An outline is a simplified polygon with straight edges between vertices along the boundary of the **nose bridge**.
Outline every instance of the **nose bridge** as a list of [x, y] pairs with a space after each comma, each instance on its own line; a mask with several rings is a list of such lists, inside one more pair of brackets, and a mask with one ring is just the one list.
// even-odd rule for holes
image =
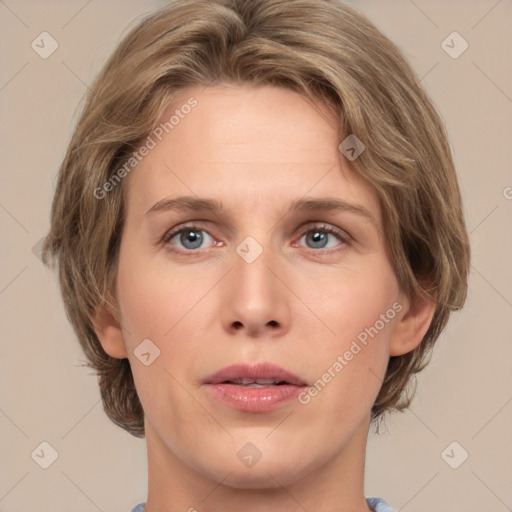
[[231, 274], [231, 286], [225, 304], [225, 312], [224, 319], [227, 329], [239, 329], [244, 328], [252, 335], [256, 335], [261, 331], [283, 329], [288, 325], [289, 316], [286, 289], [276, 276], [279, 268], [279, 255], [275, 253], [271, 237], [263, 234], [259, 237], [264, 243], [260, 243], [255, 237], [247, 236], [236, 248], [236, 254], [234, 254], [234, 268]]
[[264, 295], [269, 294], [272, 284], [269, 278], [272, 275], [269, 268], [272, 264], [270, 260], [275, 259], [271, 254], [271, 250], [268, 246], [264, 247], [260, 245], [253, 239], [248, 239], [240, 244], [237, 248], [237, 256], [235, 266], [235, 273], [239, 288], [247, 297], [255, 302]]

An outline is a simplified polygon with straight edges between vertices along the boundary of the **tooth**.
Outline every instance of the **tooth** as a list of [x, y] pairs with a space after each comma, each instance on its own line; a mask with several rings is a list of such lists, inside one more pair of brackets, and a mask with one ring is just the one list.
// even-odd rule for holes
[[233, 379], [231, 382], [235, 384], [247, 386], [246, 385], [254, 384], [269, 385], [277, 384], [276, 380], [274, 379], [259, 379], [245, 378], [242, 378], [238, 379]]
[[259, 388], [273, 386], [278, 385], [285, 382], [281, 381], [277, 381], [274, 379], [262, 379], [242, 378], [234, 379], [228, 382], [232, 384], [247, 387], [252, 387]]

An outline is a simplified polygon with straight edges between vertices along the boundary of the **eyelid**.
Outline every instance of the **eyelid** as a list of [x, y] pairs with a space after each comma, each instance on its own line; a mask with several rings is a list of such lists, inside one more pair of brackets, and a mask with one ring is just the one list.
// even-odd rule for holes
[[325, 231], [332, 234], [337, 235], [341, 241], [346, 242], [352, 241], [353, 237], [345, 230], [331, 224], [321, 221], [313, 222], [308, 222], [305, 226], [301, 227], [301, 236], [311, 231], [316, 229], [319, 231]]
[[209, 231], [201, 221], [190, 221], [190, 222], [183, 224], [177, 226], [168, 230], [164, 235], [162, 239], [162, 243], [167, 243], [178, 234], [187, 229], [192, 230], [196, 229], [207, 232], [213, 238], [214, 238]]

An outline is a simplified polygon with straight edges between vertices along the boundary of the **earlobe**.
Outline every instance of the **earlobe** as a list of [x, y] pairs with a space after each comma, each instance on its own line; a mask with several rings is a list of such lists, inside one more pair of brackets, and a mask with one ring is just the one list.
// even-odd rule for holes
[[93, 320], [93, 324], [95, 332], [105, 352], [112, 357], [120, 359], [127, 358], [127, 353], [124, 341], [122, 329], [120, 323], [110, 311], [106, 305], [102, 305], [97, 311]]
[[399, 356], [407, 353], [415, 349], [420, 344], [428, 330], [432, 321], [436, 306], [435, 299], [418, 295], [410, 299], [407, 298], [400, 302], [403, 306], [403, 310], [400, 317], [394, 327], [393, 335], [390, 346], [390, 356]]

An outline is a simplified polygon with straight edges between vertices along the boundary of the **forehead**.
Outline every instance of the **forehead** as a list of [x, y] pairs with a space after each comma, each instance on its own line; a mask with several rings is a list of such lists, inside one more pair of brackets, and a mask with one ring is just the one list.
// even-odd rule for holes
[[368, 183], [354, 171], [338, 149], [342, 136], [339, 131], [340, 121], [324, 103], [314, 103], [292, 90], [271, 86], [221, 85], [212, 87], [192, 87], [181, 92], [163, 113], [150, 136], [154, 146], [129, 176], [128, 209], [136, 208], [145, 211], [162, 198], [172, 195], [216, 197], [227, 205], [243, 203], [247, 208], [259, 211], [273, 204], [289, 203], [305, 196], [332, 196], [363, 204], [380, 224], [380, 210], [377, 197]]

